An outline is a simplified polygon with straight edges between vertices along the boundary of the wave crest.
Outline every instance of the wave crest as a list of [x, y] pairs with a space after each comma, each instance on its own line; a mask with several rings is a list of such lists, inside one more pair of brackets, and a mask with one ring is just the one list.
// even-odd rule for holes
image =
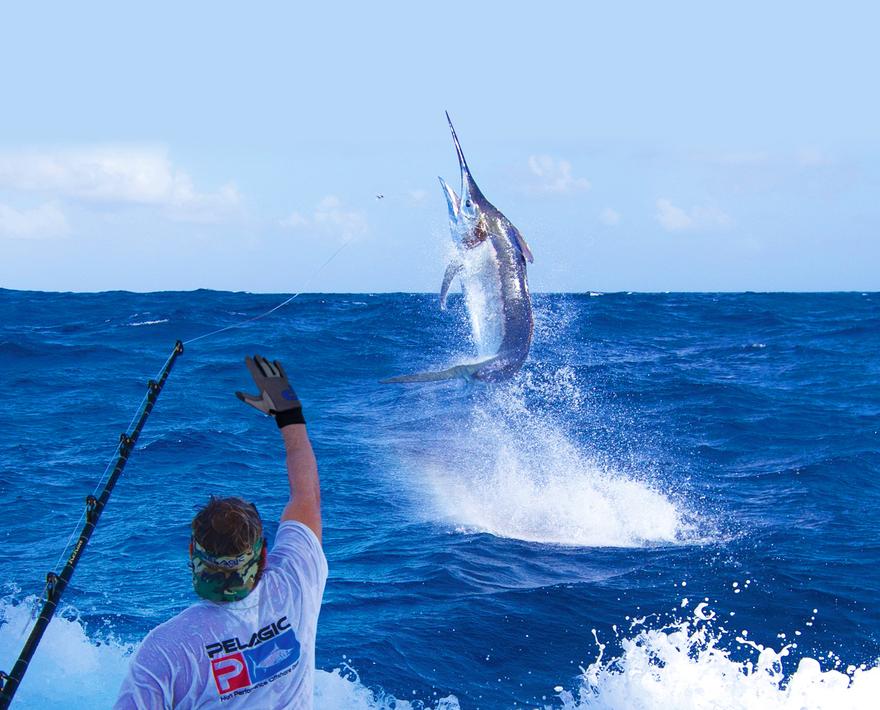
[[824, 708], [873, 709], [880, 689], [880, 668], [848, 668], [846, 673], [833, 669], [823, 671], [818, 660], [808, 657], [801, 658], [794, 672], [786, 673], [784, 668], [792, 644], [777, 650], [751, 642], [746, 631], [735, 638], [737, 644], [752, 648], [755, 658], [738, 661], [720, 643], [725, 634], [696, 618], [659, 629], [647, 629], [621, 641], [622, 655], [607, 661], [602, 660], [603, 644], [599, 644], [599, 658], [581, 673], [579, 687], [572, 691], [555, 688], [564, 710], [646, 710], [661, 707], [689, 710], [724, 708], [728, 710], [817, 710]]

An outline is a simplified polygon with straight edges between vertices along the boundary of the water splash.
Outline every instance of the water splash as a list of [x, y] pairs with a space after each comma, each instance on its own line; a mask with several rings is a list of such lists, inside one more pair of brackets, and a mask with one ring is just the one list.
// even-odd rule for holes
[[[415, 466], [422, 468], [427, 490], [437, 515], [461, 531], [490, 533], [497, 536], [533, 542], [576, 546], [639, 547], [654, 544], [674, 544], [692, 539], [693, 525], [678, 505], [645, 477], [621, 471], [575, 443], [561, 417], [554, 414], [552, 408], [566, 414], [581, 407], [582, 397], [571, 368], [561, 368], [552, 378], [521, 377], [516, 385], [479, 389], [470, 413]], [[534, 399], [552, 403], [551, 410], [538, 410], [528, 404]]]
[[[696, 617], [655, 629], [642, 629], [620, 640], [621, 654], [605, 660], [606, 647], [593, 632], [599, 657], [579, 674], [572, 689], [554, 688], [558, 700], [544, 710], [651, 710], [660, 706], [684, 710], [823, 710], [875, 708], [880, 688], [880, 666], [824, 670], [817, 659], [802, 657], [793, 672], [788, 668], [790, 644], [778, 650], [752, 642], [745, 631], [734, 637], [737, 644], [754, 649], [753, 658], [737, 661], [722, 642], [731, 636]], [[75, 709], [111, 706], [122, 681], [133, 646], [102, 632], [95, 632], [70, 609], [55, 618], [16, 697], [16, 707], [22, 710], [42, 708], [57, 704], [60, 691], [66, 708]], [[316, 710], [459, 710], [460, 704], [454, 695], [425, 701], [418, 699], [402, 700], [365, 684], [355, 670], [344, 663], [338, 669], [316, 671], [314, 700]], [[9, 668], [29, 626], [33, 600], [17, 603], [0, 601], [0, 667]]]
[[[600, 412], [585, 411], [587, 402], [574, 367], [565, 365], [549, 371], [537, 364], [522, 372], [511, 382], [474, 389], [464, 416], [453, 422], [443, 421], [442, 434], [427, 445], [405, 468], [421, 470], [425, 490], [433, 508], [432, 514], [464, 532], [479, 532], [531, 542], [576, 546], [633, 547], [694, 541], [694, 517], [650, 479], [652, 471], [622, 470], [599, 452], [586, 450], [584, 431], [572, 431], [584, 418], [601, 416]], [[565, 305], [535, 309], [536, 333], [545, 343], [566, 344], [573, 316]], [[479, 288], [465, 298], [478, 352], [494, 348], [489, 325], [495, 305], [479, 297]], [[426, 392], [424, 406], [430, 409], [437, 405]]]
[[604, 646], [597, 641], [600, 656], [582, 672], [575, 690], [556, 689], [563, 710], [647, 710], [659, 707], [693, 710], [724, 708], [728, 710], [821, 710], [874, 708], [880, 687], [880, 666], [847, 669], [846, 673], [835, 669], [823, 670], [819, 661], [809, 657], [802, 657], [793, 673], [785, 668], [791, 645], [776, 650], [752, 642], [745, 631], [735, 638], [737, 644], [753, 649], [755, 658], [738, 661], [720, 644], [725, 635], [721, 629], [716, 630], [701, 618], [697, 617], [658, 629], [645, 629], [621, 641], [622, 655], [603, 661]]
[[378, 689], [371, 689], [363, 685], [357, 672], [345, 663], [342, 668], [335, 669], [329, 672], [317, 670], [315, 684], [314, 701], [316, 710], [461, 710], [457, 697], [451, 695], [428, 704], [419, 700], [411, 701], [401, 700]]
[[[446, 261], [461, 263], [461, 274], [456, 280], [460, 282], [463, 301], [465, 306], [472, 345], [476, 350], [476, 361], [482, 360], [497, 353], [503, 339], [503, 305], [500, 300], [499, 286], [495, 281], [497, 271], [496, 258], [492, 250], [485, 248], [466, 250], [459, 250], [451, 242], [445, 252]], [[455, 283], [451, 290], [455, 291]]]
[[[59, 698], [63, 698], [63, 706], [72, 710], [87, 709], [112, 706], [127, 669], [130, 655], [136, 646], [121, 641], [109, 633], [96, 632], [80, 619], [75, 610], [68, 607], [63, 614], [56, 616], [50, 625], [15, 698], [16, 710], [37, 710], [58, 705]], [[398, 699], [377, 689], [371, 689], [362, 683], [356, 671], [347, 665], [328, 671], [316, 670], [314, 698], [316, 710], [459, 710], [459, 703], [454, 696], [427, 701]], [[30, 628], [34, 598], [18, 603], [7, 600], [0, 601], [0, 668], [11, 668]]]
[[[76, 614], [75, 610], [68, 607], [55, 616], [31, 662], [15, 698], [15, 707], [20, 710], [55, 706], [62, 696], [66, 708], [112, 707], [126, 670], [132, 646], [121, 642], [109, 634], [95, 634]], [[7, 601], [0, 602], [0, 668], [11, 669], [31, 628], [32, 620], [31, 611], [37, 600], [32, 597], [17, 605]]]

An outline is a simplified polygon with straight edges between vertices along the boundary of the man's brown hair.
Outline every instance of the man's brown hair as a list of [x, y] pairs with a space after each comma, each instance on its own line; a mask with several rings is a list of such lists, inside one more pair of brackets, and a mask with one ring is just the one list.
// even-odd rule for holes
[[256, 508], [253, 504], [236, 497], [219, 498], [212, 495], [207, 504], [197, 513], [192, 522], [192, 536], [210, 554], [220, 556], [236, 555], [246, 551], [262, 536], [262, 522]]

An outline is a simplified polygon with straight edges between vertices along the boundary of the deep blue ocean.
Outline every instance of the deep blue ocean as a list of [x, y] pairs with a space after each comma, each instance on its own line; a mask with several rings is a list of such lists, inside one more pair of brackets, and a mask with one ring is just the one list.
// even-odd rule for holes
[[[383, 377], [449, 366], [473, 356], [464, 306], [456, 294], [445, 314], [429, 294], [305, 294], [264, 319], [189, 344], [170, 375], [13, 706], [95, 708], [111, 705], [131, 649], [151, 628], [195, 601], [187, 565], [188, 522], [210, 493], [253, 499], [273, 532], [288, 494], [280, 439], [274, 424], [234, 398], [235, 389], [254, 390], [242, 358], [255, 352], [283, 361], [302, 400], [322, 479], [325, 551], [331, 565], [317, 641], [316, 708], [874, 708], [880, 685], [880, 295], [874, 294], [534, 294], [536, 329], [531, 355], [516, 379], [504, 384], [439, 383], [382, 386]], [[0, 668], [9, 670], [22, 645], [47, 570], [60, 570], [66, 543], [146, 390], [179, 339], [186, 340], [267, 311], [285, 296], [219, 292], [60, 294], [0, 290], [0, 540]]]

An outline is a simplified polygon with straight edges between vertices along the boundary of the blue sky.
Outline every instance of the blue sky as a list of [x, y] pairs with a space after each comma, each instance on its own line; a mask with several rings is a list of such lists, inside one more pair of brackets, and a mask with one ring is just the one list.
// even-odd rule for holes
[[[880, 167], [877, 29], [880, 13], [872, 3], [593, 3], [343, 3], [318, 6], [295, 3], [86, 3], [71, 5], [20, 4], [0, 9], [0, 69], [3, 97], [0, 119], [0, 287], [47, 290], [148, 290], [208, 288], [256, 291], [433, 291], [439, 288], [449, 242], [445, 203], [435, 177], [457, 178], [457, 163], [442, 111], [450, 110], [475, 178], [485, 193], [523, 232], [535, 256], [529, 279], [534, 290], [880, 290]], [[316, 275], [317, 268], [344, 242], [344, 251]]]

